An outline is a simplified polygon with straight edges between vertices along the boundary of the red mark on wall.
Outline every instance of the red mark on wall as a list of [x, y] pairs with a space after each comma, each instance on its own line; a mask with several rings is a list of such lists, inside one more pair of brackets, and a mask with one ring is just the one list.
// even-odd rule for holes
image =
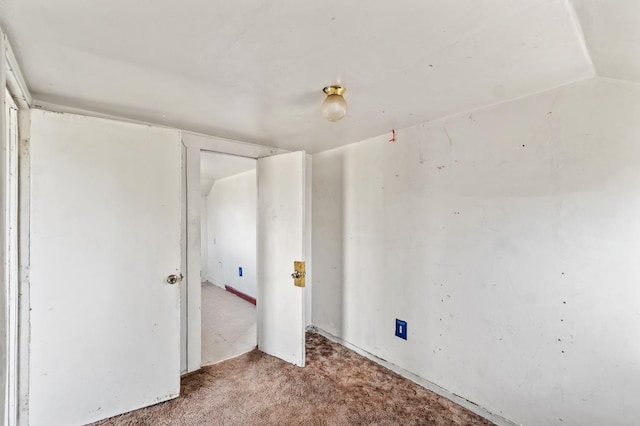
[[392, 129], [392, 138], [388, 141], [393, 143], [396, 142], [396, 133], [395, 129]]

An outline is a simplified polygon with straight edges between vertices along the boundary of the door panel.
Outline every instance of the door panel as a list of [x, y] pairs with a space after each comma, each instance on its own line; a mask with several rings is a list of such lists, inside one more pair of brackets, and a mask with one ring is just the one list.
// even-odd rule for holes
[[258, 181], [258, 300], [257, 304], [258, 322], [258, 347], [262, 351], [299, 366], [304, 366], [305, 359], [304, 338], [305, 326], [304, 305], [304, 288], [295, 287], [292, 276], [295, 261], [305, 261], [305, 212], [306, 196], [305, 173], [306, 154], [301, 151], [258, 159], [257, 167]]
[[33, 111], [31, 142], [31, 306], [30, 420], [31, 425], [84, 424], [176, 397], [179, 392], [180, 360], [180, 311], [179, 284], [173, 285], [166, 283], [168, 274], [179, 274], [180, 265], [181, 183], [181, 153], [179, 131], [71, 115]]

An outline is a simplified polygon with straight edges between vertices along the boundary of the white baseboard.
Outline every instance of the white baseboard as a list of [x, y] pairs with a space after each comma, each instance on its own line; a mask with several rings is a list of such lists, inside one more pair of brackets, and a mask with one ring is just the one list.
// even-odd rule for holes
[[474, 413], [500, 426], [518, 426], [518, 424], [490, 411], [487, 409], [447, 390], [394, 364], [380, 358], [354, 345], [315, 326], [308, 326], [306, 331], [315, 332], [334, 342], [339, 344], [380, 365], [425, 388], [456, 403]]

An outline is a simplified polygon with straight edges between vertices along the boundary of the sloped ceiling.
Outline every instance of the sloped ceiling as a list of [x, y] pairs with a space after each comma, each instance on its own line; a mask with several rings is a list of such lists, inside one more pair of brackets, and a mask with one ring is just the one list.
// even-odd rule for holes
[[205, 196], [209, 194], [211, 188], [216, 180], [242, 173], [256, 168], [256, 160], [254, 159], [216, 153], [210, 152], [202, 152], [201, 157], [201, 195]]
[[573, 0], [575, 8], [580, 20], [588, 48], [595, 66], [597, 74], [604, 77], [640, 82], [640, 0]]
[[[576, 0], [576, 8], [583, 22], [585, 37], [591, 43], [587, 48], [571, 3], [566, 0], [426, 0], [349, 2], [330, 0], [317, 2], [242, 0], [230, 2], [194, 0], [93, 0], [0, 0], [0, 23], [6, 29], [36, 100], [185, 129], [203, 133], [293, 150], [298, 149], [317, 152], [451, 114], [518, 97], [594, 76], [594, 67], [587, 50], [592, 52], [597, 70], [605, 75], [637, 80], [640, 69], [638, 57], [638, 1]], [[321, 118], [322, 86], [339, 82], [347, 87], [348, 116], [335, 124]], [[615, 29], [622, 19], [631, 32]]]

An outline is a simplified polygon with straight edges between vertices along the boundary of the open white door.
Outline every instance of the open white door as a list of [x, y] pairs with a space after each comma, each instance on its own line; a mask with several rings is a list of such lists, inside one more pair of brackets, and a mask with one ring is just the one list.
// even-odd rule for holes
[[180, 314], [179, 283], [170, 285], [168, 275], [179, 276], [180, 260], [181, 186], [181, 147], [179, 131], [93, 118], [33, 110], [32, 115], [31, 149], [31, 328], [29, 421], [31, 425], [73, 425], [84, 424], [176, 397], [179, 393], [180, 363]]
[[305, 211], [306, 199], [305, 169], [306, 159], [304, 151], [300, 151], [268, 157], [260, 158], [257, 165], [258, 187], [258, 243], [257, 252], [258, 286], [257, 312], [258, 316], [258, 347], [262, 351], [299, 366], [305, 366], [305, 343], [304, 288], [294, 286], [294, 281], [291, 275], [294, 271], [294, 261], [305, 261], [306, 235]]

